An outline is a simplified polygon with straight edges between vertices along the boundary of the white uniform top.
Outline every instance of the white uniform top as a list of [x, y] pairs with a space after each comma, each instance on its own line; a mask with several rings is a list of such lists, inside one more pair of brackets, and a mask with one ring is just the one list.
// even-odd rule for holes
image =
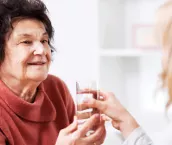
[[158, 133], [151, 139], [145, 132], [141, 127], [139, 127], [133, 131], [123, 143], [122, 145], [172, 145], [172, 124], [171, 124], [162, 132]]

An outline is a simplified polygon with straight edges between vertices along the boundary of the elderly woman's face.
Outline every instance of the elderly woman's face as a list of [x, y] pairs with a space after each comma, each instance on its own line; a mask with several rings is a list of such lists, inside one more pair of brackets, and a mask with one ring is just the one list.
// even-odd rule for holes
[[51, 59], [51, 50], [49, 44], [48, 45], [49, 38], [44, 26], [40, 21], [32, 19], [22, 19], [24, 20], [17, 21], [12, 24], [14, 28], [9, 36], [6, 40], [5, 53], [5, 59], [1, 66], [1, 71], [7, 76], [15, 78], [21, 80], [43, 81], [47, 76]]

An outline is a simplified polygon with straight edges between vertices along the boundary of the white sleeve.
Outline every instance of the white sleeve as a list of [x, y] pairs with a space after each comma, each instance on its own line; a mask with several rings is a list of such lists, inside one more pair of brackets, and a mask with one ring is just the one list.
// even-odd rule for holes
[[144, 131], [141, 127], [139, 127], [135, 129], [128, 137], [124, 142], [122, 145], [153, 145], [153, 143], [151, 139], [149, 137]]

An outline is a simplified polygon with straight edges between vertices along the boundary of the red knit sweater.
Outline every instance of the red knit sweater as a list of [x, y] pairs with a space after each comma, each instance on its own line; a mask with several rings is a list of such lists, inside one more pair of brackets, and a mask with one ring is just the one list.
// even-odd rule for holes
[[61, 80], [56, 77], [49, 75], [47, 79], [39, 85], [37, 95], [33, 103], [29, 103], [25, 101], [17, 96], [0, 80], [0, 145], [55, 145], [58, 135], [59, 131], [67, 126], [72, 122], [75, 111], [74, 103], [68, 90], [65, 84]]

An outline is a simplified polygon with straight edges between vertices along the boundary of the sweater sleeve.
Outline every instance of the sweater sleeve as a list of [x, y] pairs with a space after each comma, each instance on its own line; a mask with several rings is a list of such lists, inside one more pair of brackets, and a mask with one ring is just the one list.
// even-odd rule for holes
[[0, 131], [0, 145], [6, 145], [6, 142], [7, 140], [3, 133]]
[[153, 143], [151, 139], [149, 137], [143, 130], [141, 127], [139, 127], [135, 129], [124, 142], [122, 145], [153, 145]]

